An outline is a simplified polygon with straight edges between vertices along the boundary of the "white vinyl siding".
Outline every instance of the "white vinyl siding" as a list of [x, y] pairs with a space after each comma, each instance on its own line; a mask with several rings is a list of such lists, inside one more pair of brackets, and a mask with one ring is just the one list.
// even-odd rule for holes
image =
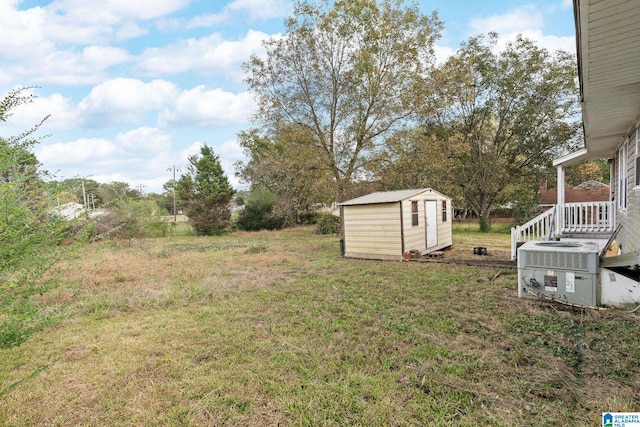
[[[423, 222], [424, 214], [424, 202], [413, 200], [404, 202], [404, 205], [409, 207], [409, 210], [414, 203], [417, 205], [417, 213], [419, 220], [419, 227], [405, 227], [404, 233], [405, 245], [405, 252], [412, 250], [424, 251], [426, 249], [424, 221]], [[411, 216], [413, 217], [413, 212]]]
[[[414, 249], [423, 252], [427, 250], [435, 250], [447, 247], [452, 245], [452, 226], [450, 221], [442, 222], [442, 213], [438, 211], [436, 215], [438, 243], [432, 248], [427, 248], [426, 241], [426, 226], [423, 220], [425, 217], [425, 201], [430, 200], [436, 200], [439, 208], [442, 206], [442, 202], [446, 200], [447, 204], [447, 216], [451, 219], [452, 210], [451, 212], [452, 205], [451, 200], [437, 194], [425, 193], [412, 199], [412, 201], [418, 200], [418, 212], [420, 220], [420, 227], [405, 227], [404, 233], [405, 241], [405, 252]], [[406, 221], [410, 221], [411, 204], [408, 200], [405, 204], [406, 209], [404, 209]]]
[[343, 210], [344, 214], [345, 244], [345, 256], [364, 257], [365, 254], [382, 256], [387, 255], [401, 257], [402, 251], [400, 213], [400, 203], [386, 203], [380, 204], [345, 206]]
[[[362, 198], [369, 198], [361, 203], [350, 201], [344, 203], [342, 209], [344, 220], [344, 241], [345, 257], [357, 258], [399, 260], [403, 259], [403, 254], [415, 250], [423, 253], [448, 247], [452, 245], [451, 221], [442, 222], [442, 211], [438, 210], [435, 216], [438, 233], [438, 244], [432, 248], [426, 248], [425, 205], [425, 201], [434, 201], [440, 209], [446, 200], [447, 217], [451, 219], [452, 207], [451, 199], [431, 189], [426, 189], [422, 191], [402, 190], [407, 193], [406, 198], [396, 199], [398, 201], [384, 200], [388, 193], [373, 193]], [[414, 226], [414, 218], [417, 213], [418, 225]], [[417, 212], [413, 212], [413, 206], [417, 207]]]
[[452, 223], [451, 219], [453, 214], [452, 208], [452, 204], [450, 200], [442, 200], [442, 204], [446, 203], [446, 215], [447, 221], [443, 221], [445, 214], [444, 208], [442, 215], [439, 215], [438, 230], [438, 236], [439, 244], [445, 243], [452, 244]]
[[[617, 239], [623, 252], [637, 251], [640, 246], [640, 207], [640, 193], [637, 179], [638, 171], [638, 162], [640, 146], [639, 135], [640, 137], [640, 129], [636, 129], [629, 139], [618, 151], [615, 161], [616, 166], [615, 170], [617, 187], [615, 192], [621, 195], [620, 200], [626, 192], [624, 208], [618, 201], [618, 209], [616, 217], [618, 224], [622, 226], [622, 232], [618, 234]], [[632, 187], [636, 188], [632, 191], [628, 191]], [[621, 175], [621, 173], [626, 173], [626, 175]]]

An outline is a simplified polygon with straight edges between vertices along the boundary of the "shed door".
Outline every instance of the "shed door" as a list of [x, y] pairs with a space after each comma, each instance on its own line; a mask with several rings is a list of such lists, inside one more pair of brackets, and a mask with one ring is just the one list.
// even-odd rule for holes
[[437, 201], [425, 201], [425, 213], [426, 235], [426, 247], [428, 248], [436, 246], [438, 242], [437, 227]]

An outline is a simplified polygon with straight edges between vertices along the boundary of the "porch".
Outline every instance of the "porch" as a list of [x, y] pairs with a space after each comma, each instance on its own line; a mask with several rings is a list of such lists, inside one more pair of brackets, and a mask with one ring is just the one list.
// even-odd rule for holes
[[594, 241], [605, 241], [609, 239], [616, 227], [616, 208], [613, 201], [600, 202], [565, 203], [556, 205], [524, 224], [511, 229], [511, 258], [515, 260], [518, 246], [522, 243], [531, 240], [588, 239]]

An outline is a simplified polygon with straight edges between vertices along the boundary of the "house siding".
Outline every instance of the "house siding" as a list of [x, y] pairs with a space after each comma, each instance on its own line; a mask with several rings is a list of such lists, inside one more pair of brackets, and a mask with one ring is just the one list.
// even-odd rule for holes
[[[634, 252], [640, 250], [640, 221], [637, 220], [640, 218], [640, 187], [635, 187], [635, 160], [636, 156], [635, 145], [635, 139], [633, 137], [623, 143], [626, 145], [626, 158], [620, 160], [620, 150], [617, 151], [614, 163], [615, 170], [613, 175], [615, 176], [615, 185], [612, 192], [617, 208], [617, 223], [622, 226], [621, 230], [616, 239], [619, 243], [623, 253]], [[620, 187], [619, 176], [619, 162], [626, 162], [627, 205], [626, 209], [619, 206], [619, 198], [623, 191]]]
[[400, 212], [400, 203], [385, 203], [383, 204], [376, 204], [345, 206], [343, 210], [344, 221], [345, 257], [388, 259], [402, 259], [402, 250]]

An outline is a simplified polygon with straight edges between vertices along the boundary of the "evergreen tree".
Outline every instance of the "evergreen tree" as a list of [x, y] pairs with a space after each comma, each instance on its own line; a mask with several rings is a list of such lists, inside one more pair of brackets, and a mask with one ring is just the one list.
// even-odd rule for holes
[[207, 144], [200, 149], [200, 155], [189, 156], [188, 172], [181, 177], [176, 184], [176, 193], [186, 214], [189, 218], [197, 235], [218, 235], [227, 228], [231, 217], [229, 203], [235, 193], [222, 169], [219, 158]]

